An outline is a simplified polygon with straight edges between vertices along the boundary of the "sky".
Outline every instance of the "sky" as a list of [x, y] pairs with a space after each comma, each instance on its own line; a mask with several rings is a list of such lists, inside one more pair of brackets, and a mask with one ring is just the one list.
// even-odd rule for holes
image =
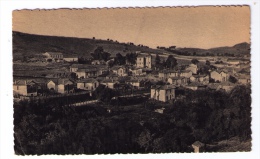
[[132, 42], [136, 44], [142, 44], [154, 48], [158, 46], [163, 46], [167, 47], [173, 45], [178, 47], [209, 48], [224, 46], [232, 46], [238, 43], [245, 42], [250, 43], [250, 8], [247, 6], [232, 6], [224, 7], [202, 6], [200, 7], [178, 7], [172, 8], [168, 7], [164, 8], [123, 8], [109, 9], [105, 8], [101, 9], [66, 9], [44, 10], [17, 10], [13, 11], [13, 31], [18, 31], [33, 34], [72, 37], [104, 39], [112, 39], [121, 42]]

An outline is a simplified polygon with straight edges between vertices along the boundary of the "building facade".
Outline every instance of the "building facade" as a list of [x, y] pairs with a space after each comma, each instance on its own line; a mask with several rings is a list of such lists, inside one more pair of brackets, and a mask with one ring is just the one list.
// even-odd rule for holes
[[151, 99], [153, 99], [164, 102], [167, 102], [173, 99], [175, 99], [175, 88], [176, 90], [175, 86], [171, 85], [165, 85], [163, 86], [155, 86], [151, 88]]
[[152, 56], [150, 55], [138, 55], [136, 61], [136, 67], [139, 68], [152, 68]]

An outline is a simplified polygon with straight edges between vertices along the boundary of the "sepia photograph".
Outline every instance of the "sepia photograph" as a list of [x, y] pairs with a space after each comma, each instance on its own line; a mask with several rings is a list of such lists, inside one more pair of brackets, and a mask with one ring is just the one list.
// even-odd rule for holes
[[21, 9], [12, 11], [12, 18], [13, 118], [14, 153], [19, 156], [36, 155], [65, 155], [126, 154], [190, 153], [239, 152], [250, 152], [252, 148], [252, 133], [251, 124], [252, 120], [251, 73], [250, 6], [246, 5], [236, 6], [227, 6], [145, 7], [119, 8], [87, 8], [77, 9], [69, 8], [47, 9]]

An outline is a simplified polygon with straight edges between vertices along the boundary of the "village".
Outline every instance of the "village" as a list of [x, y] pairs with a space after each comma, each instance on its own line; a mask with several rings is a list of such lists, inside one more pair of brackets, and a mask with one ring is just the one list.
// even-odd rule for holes
[[[222, 90], [229, 93], [236, 85], [250, 85], [250, 63], [249, 58], [242, 58], [238, 59], [226, 57], [195, 57], [188, 58], [183, 62], [182, 58], [173, 54], [167, 53], [162, 54], [148, 53], [137, 51], [124, 57], [120, 53], [115, 57], [106, 58], [95, 56], [89, 59], [87, 63], [80, 63], [80, 59], [76, 56], [69, 55], [64, 56], [62, 52], [46, 52], [31, 58], [25, 63], [34, 64], [43, 63], [47, 65], [56, 66], [56, 72], [52, 73], [52, 68], [44, 67], [50, 70], [50, 74], [37, 75], [37, 70], [33, 71], [29, 69], [30, 75], [15, 74], [22, 68], [18, 69], [14, 68], [14, 73], [13, 90], [15, 100], [45, 98], [49, 98], [59, 96], [71, 96], [81, 94], [87, 94], [90, 96], [101, 84], [107, 88], [117, 90], [123, 95], [148, 95], [150, 100], [154, 100], [166, 103], [172, 102], [178, 97], [177, 90], [183, 88], [190, 89], [195, 91], [204, 89], [215, 90]], [[59, 68], [61, 65], [66, 67]]]
[[134, 154], [197, 153], [212, 152], [252, 152], [252, 97], [254, 83], [252, 83], [251, 61], [256, 50], [251, 48], [250, 27], [250, 6], [238, 7], [231, 6], [220, 7], [200, 6], [194, 7], [125, 8], [101, 9], [45, 9], [13, 11], [12, 50], [12, 89], [10, 94], [13, 106], [13, 120], [12, 124], [14, 149], [16, 155], [55, 155]]

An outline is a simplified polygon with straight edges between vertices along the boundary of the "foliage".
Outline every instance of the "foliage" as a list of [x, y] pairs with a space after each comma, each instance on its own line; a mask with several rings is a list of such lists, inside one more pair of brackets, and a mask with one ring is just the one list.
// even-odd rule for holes
[[126, 58], [119, 53], [117, 53], [114, 61], [114, 64], [119, 65], [125, 65], [126, 63]]
[[196, 65], [200, 62], [196, 59], [193, 59], [192, 58], [191, 63]]
[[234, 76], [230, 75], [229, 80], [229, 82], [234, 83], [236, 83], [238, 81]]
[[165, 67], [171, 69], [175, 68], [177, 65], [178, 64], [176, 58], [173, 57], [173, 55], [169, 55], [167, 59], [164, 64]]
[[127, 61], [134, 65], [135, 63], [136, 65], [137, 54], [135, 53], [127, 53], [125, 57]]
[[91, 53], [91, 55], [94, 59], [95, 60], [102, 60], [106, 61], [109, 60], [111, 54], [107, 52], [104, 51], [103, 47], [99, 46], [94, 50], [94, 53]]
[[[181, 152], [192, 152], [191, 145], [193, 142], [198, 140], [205, 143], [210, 143], [221, 140], [225, 140], [238, 135], [241, 141], [251, 139], [251, 91], [250, 87], [241, 85], [234, 88], [229, 94], [222, 91], [202, 90], [195, 91], [184, 89], [181, 94], [186, 98], [177, 98], [173, 104], [165, 104], [158, 102], [153, 102], [141, 97], [136, 100], [130, 97], [124, 98], [118, 98], [123, 105], [117, 105], [115, 99], [108, 108], [112, 110], [109, 114], [107, 110], [107, 105], [96, 104], [78, 107], [71, 107], [66, 104], [66, 100], [55, 99], [26, 101], [22, 101], [18, 103], [14, 102], [14, 147], [15, 153], [20, 155], [63, 154], [96, 154], [135, 153], [158, 153]], [[94, 94], [101, 100], [105, 102], [109, 101], [111, 97], [116, 95], [116, 92], [101, 85], [96, 90]], [[154, 113], [154, 108], [165, 106], [164, 114]], [[130, 103], [137, 105], [126, 106]]]

